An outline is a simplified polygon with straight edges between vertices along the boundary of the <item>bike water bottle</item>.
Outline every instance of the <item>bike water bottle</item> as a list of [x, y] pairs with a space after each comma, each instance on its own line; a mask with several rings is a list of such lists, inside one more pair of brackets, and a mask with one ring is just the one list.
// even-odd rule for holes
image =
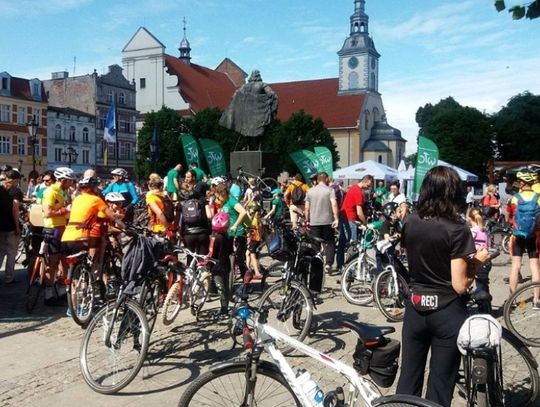
[[319, 387], [311, 378], [310, 373], [306, 371], [300, 371], [299, 369], [296, 380], [299, 386], [309, 399], [313, 401], [315, 405], [322, 405], [324, 398], [324, 393]]

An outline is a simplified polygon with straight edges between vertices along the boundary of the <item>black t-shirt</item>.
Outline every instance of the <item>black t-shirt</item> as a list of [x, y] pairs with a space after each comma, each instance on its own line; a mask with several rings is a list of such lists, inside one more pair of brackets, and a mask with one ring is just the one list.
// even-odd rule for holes
[[397, 233], [401, 233], [401, 226], [398, 220], [393, 223], [392, 224], [389, 220], [385, 220], [382, 225], [380, 231], [379, 236], [379, 240], [384, 240], [384, 236], [387, 234], [391, 236], [395, 235]]
[[451, 283], [451, 260], [464, 257], [476, 251], [471, 232], [463, 220], [453, 221], [442, 218], [421, 219], [417, 214], [410, 214], [406, 218], [402, 233], [401, 245], [406, 248], [412, 287], [440, 289], [454, 292]]
[[13, 187], [8, 190], [7, 191], [4, 187], [0, 187], [0, 214], [2, 214], [0, 217], [0, 231], [5, 232], [10, 232], [15, 230], [15, 222], [12, 215], [13, 203], [14, 199], [20, 201], [21, 203], [23, 198], [22, 193], [19, 188]]

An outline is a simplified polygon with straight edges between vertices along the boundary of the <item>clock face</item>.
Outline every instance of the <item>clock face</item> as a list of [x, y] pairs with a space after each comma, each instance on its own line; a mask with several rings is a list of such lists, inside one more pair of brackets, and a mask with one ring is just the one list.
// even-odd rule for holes
[[348, 64], [349, 68], [354, 69], [358, 66], [358, 60], [357, 58], [353, 56], [348, 60]]

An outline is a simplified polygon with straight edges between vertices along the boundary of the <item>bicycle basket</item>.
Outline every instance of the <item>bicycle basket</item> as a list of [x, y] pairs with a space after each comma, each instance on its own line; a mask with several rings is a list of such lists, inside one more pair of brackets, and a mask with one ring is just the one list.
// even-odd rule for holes
[[266, 241], [266, 243], [270, 257], [276, 260], [284, 262], [292, 258], [292, 253], [287, 242], [285, 238], [280, 230], [276, 230], [273, 234], [269, 235]]
[[400, 352], [400, 342], [393, 339], [388, 339], [387, 342], [375, 347], [367, 347], [360, 340], [357, 344], [356, 349], [353, 355], [355, 368], [361, 375], [369, 374], [373, 381], [379, 386], [386, 388], [390, 387], [394, 382], [397, 375], [398, 367], [398, 363]]

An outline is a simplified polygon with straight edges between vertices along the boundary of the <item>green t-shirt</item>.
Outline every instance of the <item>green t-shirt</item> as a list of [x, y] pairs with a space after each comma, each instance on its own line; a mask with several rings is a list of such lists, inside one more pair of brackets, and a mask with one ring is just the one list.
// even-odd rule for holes
[[246, 228], [243, 222], [239, 225], [236, 231], [236, 234], [231, 232], [231, 227], [238, 221], [239, 214], [234, 208], [236, 204], [239, 204], [239, 202], [234, 196], [230, 196], [226, 203], [223, 205], [222, 210], [229, 215], [229, 225], [228, 234], [230, 237], [243, 236], [246, 234]]
[[383, 200], [385, 200], [388, 194], [388, 192], [384, 186], [382, 187], [378, 187], [374, 190], [374, 194], [376, 194], [378, 195], [374, 200], [379, 203], [382, 204]]
[[167, 180], [166, 191], [172, 193], [178, 192], [175, 183], [174, 185], [174, 180], [178, 178], [178, 171], [174, 168], [173, 168], [167, 172]]
[[271, 208], [273, 208], [273, 206], [276, 206], [276, 209], [274, 214], [273, 215], [274, 218], [279, 218], [283, 216], [283, 201], [279, 198], [273, 198], [271, 202]]
[[204, 170], [203, 172], [199, 167], [194, 167], [196, 168], [190, 168], [195, 172], [196, 176], [196, 180], [198, 181], [202, 181], [205, 176]]

